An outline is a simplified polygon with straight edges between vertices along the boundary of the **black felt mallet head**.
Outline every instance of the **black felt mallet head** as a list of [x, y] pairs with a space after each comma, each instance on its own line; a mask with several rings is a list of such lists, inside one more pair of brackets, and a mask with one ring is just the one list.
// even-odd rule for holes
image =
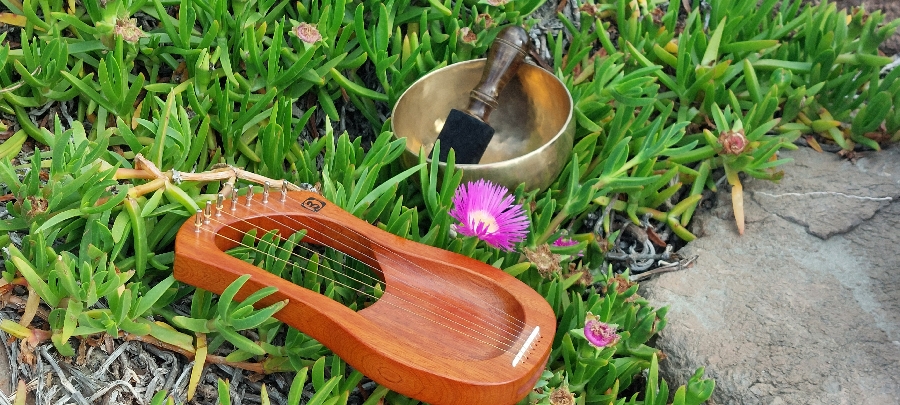
[[469, 104], [465, 110], [451, 110], [437, 139], [440, 140], [439, 161], [445, 162], [451, 148], [455, 151], [455, 164], [478, 164], [493, 136], [494, 130], [488, 123], [489, 114], [498, 107], [499, 94], [516, 73], [526, 54], [529, 42], [526, 31], [522, 27], [509, 26], [499, 32], [489, 51], [480, 82], [470, 93]]

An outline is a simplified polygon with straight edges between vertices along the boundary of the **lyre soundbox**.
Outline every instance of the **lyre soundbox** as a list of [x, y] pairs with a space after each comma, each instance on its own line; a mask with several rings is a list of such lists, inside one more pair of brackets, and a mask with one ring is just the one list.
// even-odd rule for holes
[[[282, 190], [281, 195], [270, 198], [267, 193], [221, 201], [194, 216], [178, 232], [175, 249], [174, 275], [179, 280], [220, 295], [237, 278], [249, 273], [250, 277], [234, 299], [241, 300], [263, 287], [274, 286], [279, 290], [255, 305], [263, 306], [286, 300], [288, 304], [273, 316], [320, 342], [364, 375], [396, 392], [435, 405], [514, 404], [531, 391], [546, 365], [555, 332], [555, 315], [545, 299], [528, 286], [503, 271], [465, 256], [408, 240], [382, 230], [346, 212], [314, 192]], [[356, 311], [316, 291], [312, 291], [226, 253], [229, 249], [240, 247], [249, 232], [255, 230], [258, 235], [273, 231], [285, 238], [303, 229], [303, 242], [311, 247], [336, 249], [370, 270], [373, 281], [383, 287], [383, 293], [370, 305]]]

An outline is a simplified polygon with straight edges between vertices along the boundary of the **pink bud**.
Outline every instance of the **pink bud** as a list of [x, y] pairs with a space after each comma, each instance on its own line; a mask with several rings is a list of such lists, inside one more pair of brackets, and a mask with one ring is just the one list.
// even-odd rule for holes
[[743, 152], [747, 145], [747, 140], [742, 130], [734, 131], [730, 131], [723, 132], [718, 139], [719, 143], [722, 145], [724, 154], [730, 154], [737, 155]]

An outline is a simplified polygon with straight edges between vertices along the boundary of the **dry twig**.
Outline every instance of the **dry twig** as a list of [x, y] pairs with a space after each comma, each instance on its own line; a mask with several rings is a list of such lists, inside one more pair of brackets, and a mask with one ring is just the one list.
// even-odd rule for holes
[[[629, 276], [629, 280], [633, 282], [639, 282], [659, 274], [686, 269], [691, 267], [698, 257], [698, 255], [694, 255], [694, 256], [648, 271], [643, 273]], [[659, 262], [666, 263], [661, 261]]]

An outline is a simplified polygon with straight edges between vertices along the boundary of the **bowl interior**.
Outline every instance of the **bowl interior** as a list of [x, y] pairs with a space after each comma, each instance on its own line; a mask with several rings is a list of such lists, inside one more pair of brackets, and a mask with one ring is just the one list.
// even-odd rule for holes
[[[562, 131], [568, 122], [571, 110], [571, 99], [562, 83], [553, 75], [534, 65], [523, 63], [515, 76], [502, 91], [499, 98], [499, 107], [489, 116], [488, 123], [494, 128], [495, 133], [479, 165], [500, 162], [520, 157], [534, 151], [548, 143]], [[396, 137], [407, 137], [406, 149], [417, 155], [422, 146], [429, 155], [451, 109], [463, 110], [468, 106], [469, 92], [479, 83], [485, 60], [480, 59], [450, 65], [426, 75], [411, 86], [399, 99], [393, 111], [392, 124]]]

